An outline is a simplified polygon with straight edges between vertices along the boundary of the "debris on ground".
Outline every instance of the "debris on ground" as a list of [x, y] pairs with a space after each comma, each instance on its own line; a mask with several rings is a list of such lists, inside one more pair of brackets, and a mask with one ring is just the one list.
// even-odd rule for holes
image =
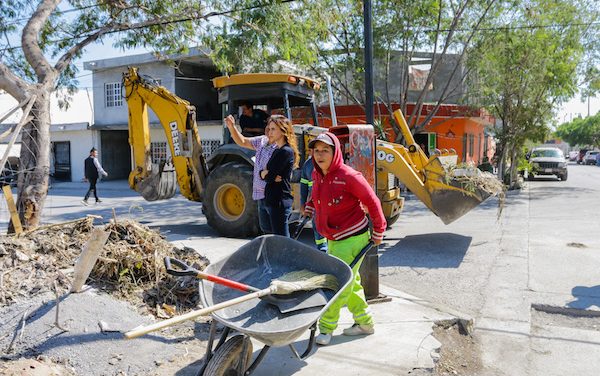
[[[197, 281], [194, 277], [177, 278], [167, 275], [162, 261], [165, 256], [176, 257], [202, 271], [208, 264], [208, 260], [190, 248], [178, 248], [167, 242], [161, 234], [133, 220], [118, 220], [114, 220], [104, 226], [104, 230], [110, 232], [109, 238], [88, 279], [88, 284], [127, 301], [137, 306], [144, 306], [150, 313], [162, 318], [170, 317], [179, 312], [196, 307], [199, 298]], [[57, 289], [59, 294], [69, 290], [74, 265], [94, 227], [94, 216], [89, 216], [81, 219], [58, 224], [44, 226], [17, 236], [2, 236], [0, 240], [0, 307], [9, 305], [20, 299], [26, 299], [36, 295]]]
[[484, 194], [498, 197], [498, 207], [497, 218], [499, 219], [504, 208], [506, 188], [503, 183], [499, 180], [497, 176], [489, 172], [484, 172], [480, 170], [472, 164], [466, 163], [462, 163], [451, 167], [446, 171], [445, 182], [448, 184], [453, 184], [468, 192], [479, 195]]
[[0, 374], [7, 376], [75, 376], [76, 372], [68, 365], [58, 363], [45, 356], [39, 356], [35, 359], [20, 359], [10, 363], [7, 362], [0, 365]]
[[439, 325], [434, 328], [434, 337], [442, 344], [439, 356], [435, 366], [435, 375], [442, 376], [452, 376], [456, 375], [467, 376], [476, 376], [481, 374], [483, 368], [478, 345], [472, 336], [463, 332], [457, 323], [452, 325]]

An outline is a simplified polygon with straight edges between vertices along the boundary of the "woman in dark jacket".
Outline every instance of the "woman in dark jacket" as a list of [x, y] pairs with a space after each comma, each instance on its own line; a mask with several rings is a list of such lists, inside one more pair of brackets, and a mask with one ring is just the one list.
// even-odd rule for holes
[[292, 124], [289, 119], [281, 115], [273, 115], [267, 121], [267, 126], [265, 129], [265, 133], [277, 146], [267, 165], [265, 170], [261, 171], [261, 177], [266, 181], [265, 196], [265, 201], [267, 209], [270, 215], [272, 233], [288, 237], [290, 236], [288, 224], [288, 219], [292, 209], [293, 198], [291, 190], [291, 175], [293, 168], [298, 166], [299, 155]]

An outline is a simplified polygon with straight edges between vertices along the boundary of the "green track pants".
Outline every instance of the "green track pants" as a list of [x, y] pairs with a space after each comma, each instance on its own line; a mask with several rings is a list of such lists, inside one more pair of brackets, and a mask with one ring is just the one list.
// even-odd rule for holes
[[[321, 333], [331, 333], [337, 328], [340, 312], [343, 306], [347, 305], [349, 311], [353, 314], [354, 322], [363, 325], [373, 325], [373, 319], [361, 285], [361, 279], [358, 271], [363, 260], [354, 266], [353, 271], [354, 278], [351, 283], [332, 304], [319, 320], [319, 329]], [[369, 231], [340, 241], [328, 240], [328, 253], [339, 258], [348, 264], [350, 264], [363, 247], [366, 246], [370, 239]]]

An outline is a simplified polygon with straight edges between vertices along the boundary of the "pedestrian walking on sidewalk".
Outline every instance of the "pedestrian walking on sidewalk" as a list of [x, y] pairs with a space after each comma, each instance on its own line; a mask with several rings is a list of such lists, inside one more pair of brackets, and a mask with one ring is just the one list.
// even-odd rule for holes
[[[312, 176], [313, 183], [312, 196], [304, 208], [307, 215], [314, 215], [318, 232], [328, 239], [328, 253], [350, 264], [354, 258], [371, 240], [377, 245], [381, 243], [387, 224], [378, 199], [370, 185], [359, 172], [344, 164], [339, 140], [332, 133], [326, 132], [316, 137], [308, 146], [313, 149], [314, 170]], [[345, 304], [353, 315], [354, 323], [352, 327], [343, 330], [343, 334], [349, 336], [370, 334], [374, 333], [374, 322], [361, 285], [359, 270], [361, 262], [357, 262], [352, 271], [354, 278], [352, 282], [331, 305], [318, 322], [320, 333], [316, 340], [319, 345], [326, 345], [330, 343], [333, 332], [337, 327], [341, 309]], [[373, 225], [372, 234], [363, 206], [367, 209]]]
[[84, 164], [85, 170], [84, 172], [85, 178], [89, 183], [89, 188], [82, 202], [84, 205], [88, 205], [88, 200], [91, 193], [93, 192], [95, 199], [96, 204], [101, 202], [97, 194], [96, 184], [100, 174], [104, 176], [108, 176], [108, 174], [102, 167], [99, 162], [97, 158], [97, 152], [96, 148], [92, 148], [90, 151], [89, 157], [85, 159]]
[[[312, 176], [314, 169], [314, 165], [312, 155], [312, 149], [309, 148], [310, 155], [303, 165], [301, 170], [300, 189], [300, 196], [301, 210], [303, 217], [305, 214], [305, 208], [306, 202], [310, 199], [313, 185]], [[320, 251], [327, 252], [327, 239], [317, 232], [314, 215], [312, 221], [312, 225], [314, 240], [317, 247]]]

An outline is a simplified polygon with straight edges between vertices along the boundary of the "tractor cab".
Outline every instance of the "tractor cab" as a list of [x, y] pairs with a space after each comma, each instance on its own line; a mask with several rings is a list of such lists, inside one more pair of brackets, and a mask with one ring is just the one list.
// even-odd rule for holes
[[[268, 115], [281, 114], [292, 120], [296, 124], [304, 124], [309, 123], [318, 127], [317, 107], [315, 94], [320, 88], [320, 84], [312, 79], [297, 75], [270, 73], [257, 73], [255, 74], [238, 74], [230, 76], [223, 76], [213, 79], [213, 85], [218, 91], [218, 102], [224, 105], [224, 114], [232, 114], [236, 118], [239, 114], [239, 107], [244, 103], [249, 103], [255, 108], [265, 111]], [[224, 140], [230, 140], [229, 132], [225, 129]]]

